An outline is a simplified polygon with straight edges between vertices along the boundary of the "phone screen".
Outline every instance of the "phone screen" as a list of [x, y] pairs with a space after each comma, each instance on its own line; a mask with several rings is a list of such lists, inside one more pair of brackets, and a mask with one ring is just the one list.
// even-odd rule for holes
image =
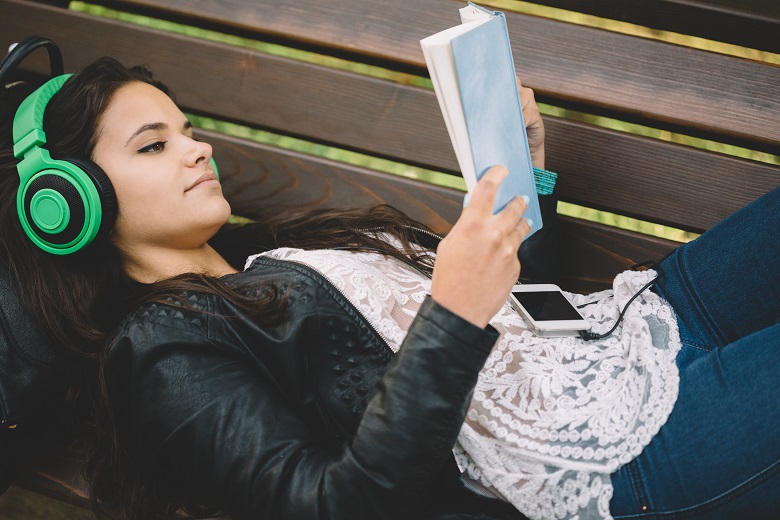
[[553, 290], [548, 291], [520, 292], [513, 292], [512, 294], [527, 311], [535, 321], [551, 321], [582, 320], [583, 318], [561, 292]]

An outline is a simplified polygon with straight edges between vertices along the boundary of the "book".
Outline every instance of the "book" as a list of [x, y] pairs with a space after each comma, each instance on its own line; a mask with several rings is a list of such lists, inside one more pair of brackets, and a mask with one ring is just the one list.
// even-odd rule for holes
[[498, 191], [493, 212], [498, 212], [517, 195], [526, 195], [530, 200], [524, 216], [532, 220], [531, 233], [539, 230], [543, 224], [534, 180], [534, 176], [505, 16], [502, 12], [489, 10], [470, 2], [460, 10], [461, 24], [449, 28], [421, 40], [421, 45], [434, 89], [468, 192], [472, 192], [479, 178], [492, 166], [499, 164], [506, 166], [509, 172]]

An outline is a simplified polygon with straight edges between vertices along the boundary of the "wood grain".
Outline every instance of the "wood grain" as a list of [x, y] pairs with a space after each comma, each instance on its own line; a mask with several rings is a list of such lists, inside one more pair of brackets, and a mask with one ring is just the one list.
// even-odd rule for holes
[[[780, 68], [738, 58], [552, 20], [507, 12], [507, 18], [517, 70], [527, 85], [535, 89], [544, 100], [573, 106], [594, 113], [621, 114], [625, 119], [737, 144], [755, 143], [756, 148], [780, 154], [780, 100], [776, 94], [776, 85], [780, 84]], [[402, 0], [383, 4], [379, 10], [375, 3], [358, 0], [324, 3], [316, 0], [244, 2], [240, 0], [171, 0], [164, 3], [147, 0], [118, 0], [109, 4], [134, 10], [139, 8], [156, 16], [272, 40], [388, 66], [426, 74], [419, 39], [459, 23], [457, 9], [464, 4], [454, 0]]]
[[279, 211], [342, 207], [369, 207], [380, 204], [390, 204], [439, 232], [446, 232], [456, 220], [462, 208], [463, 192], [343, 163], [226, 136], [217, 133], [199, 130], [198, 137], [212, 144], [223, 181], [223, 192], [230, 202], [234, 214], [259, 219]]
[[22, 469], [14, 484], [20, 487], [85, 508], [88, 506], [88, 492], [86, 483], [81, 474], [81, 469], [85, 454], [72, 449], [68, 449], [55, 456], [49, 456], [32, 462]]
[[[18, 1], [0, 1], [0, 18], [3, 24], [0, 46], [30, 33], [48, 34], [62, 45], [68, 70], [80, 68], [103, 54], [110, 54], [129, 64], [146, 63], [177, 93], [177, 99], [184, 109], [374, 155], [437, 170], [457, 173], [457, 165], [433, 92], [427, 90], [217, 44]], [[780, 178], [780, 167], [729, 157], [595, 127], [588, 124], [546, 117], [549, 167], [561, 173], [561, 199], [694, 231], [705, 229], [759, 195], [778, 185]], [[30, 60], [30, 67], [40, 72], [46, 70], [44, 60]], [[737, 171], [740, 181], [733, 182]]]
[[[224, 175], [224, 193], [230, 202], [234, 213], [257, 219], [279, 211], [328, 207], [366, 207], [383, 203], [391, 204], [440, 233], [448, 231], [461, 212], [462, 192], [455, 190], [427, 185], [419, 182], [340, 163], [200, 130], [197, 136], [211, 143], [219, 160], [220, 170], [230, 172]], [[658, 259], [679, 244], [674, 242], [567, 217], [560, 217], [565, 274], [564, 285], [569, 290], [585, 292], [607, 288], [616, 274], [639, 262]]]
[[773, 0], [700, 0], [693, 2], [686, 0], [648, 0], [636, 1], [614, 0], [535, 0], [534, 3], [593, 15], [657, 29], [664, 30], [776, 53], [780, 53], [780, 4]]

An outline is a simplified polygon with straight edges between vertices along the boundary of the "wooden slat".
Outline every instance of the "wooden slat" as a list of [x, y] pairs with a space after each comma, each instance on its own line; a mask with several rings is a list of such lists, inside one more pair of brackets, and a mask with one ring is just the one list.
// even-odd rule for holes
[[780, 54], [780, 4], [774, 0], [699, 0], [695, 2], [688, 0], [645, 0], [637, 1], [615, 0], [534, 0], [534, 3], [602, 17], [658, 29], [685, 34]]
[[291, 208], [303, 210], [325, 207], [368, 207], [384, 203], [392, 205], [418, 220], [424, 222], [437, 232], [446, 232], [456, 220], [462, 208], [463, 192], [418, 181], [312, 156], [226, 136], [214, 132], [198, 130], [198, 137], [212, 145], [224, 182], [224, 193], [230, 202], [233, 213], [252, 218], [258, 218]]
[[81, 474], [81, 469], [84, 457], [83, 453], [73, 449], [68, 449], [57, 455], [46, 457], [32, 462], [23, 468], [21, 472], [15, 480], [14, 485], [85, 508], [88, 507], [88, 495], [87, 486]]
[[[457, 171], [457, 164], [433, 93], [428, 90], [365, 77], [203, 41], [17, 1], [0, 0], [1, 46], [34, 32], [51, 36], [62, 45], [68, 70], [82, 67], [100, 55], [110, 54], [127, 63], [147, 63], [173, 88], [181, 105], [190, 111], [214, 113], [217, 117], [231, 119], [280, 132], [445, 171]], [[546, 118], [550, 167], [561, 173], [561, 198], [644, 219], [694, 230], [704, 229], [777, 184], [779, 168], [749, 161], [740, 161], [652, 140], [625, 135], [576, 122]], [[30, 60], [31, 67], [39, 71], [46, 70], [45, 60]], [[732, 187], [734, 170], [741, 172], [742, 181]]]
[[651, 237], [634, 232], [623, 230], [593, 222], [587, 222], [567, 217], [560, 217], [560, 235], [563, 263], [563, 278], [560, 285], [570, 291], [585, 294], [611, 287], [612, 281], [617, 273], [629, 269], [635, 264], [652, 260], [659, 260], [680, 244], [672, 241]]
[[[198, 136], [213, 145], [224, 180], [224, 192], [235, 213], [256, 219], [293, 207], [297, 209], [312, 209], [322, 207], [366, 207], [382, 203], [389, 203], [441, 233], [448, 231], [461, 212], [462, 191], [423, 184], [419, 182], [307, 155], [221, 135], [217, 133], [199, 130]], [[561, 217], [561, 241], [565, 257], [563, 286], [572, 291], [587, 292], [608, 287], [616, 274], [638, 262], [658, 259], [678, 244], [674, 242], [567, 217]]]
[[[599, 113], [617, 115], [630, 120], [742, 145], [754, 142], [756, 148], [780, 155], [780, 99], [776, 94], [776, 85], [780, 84], [780, 68], [746, 60], [611, 32], [513, 13], [507, 13], [516, 66], [524, 81], [544, 99]], [[207, 24], [214, 28], [320, 49], [324, 52], [339, 54], [426, 73], [418, 39], [458, 23], [457, 9], [464, 4], [454, 0], [402, 0], [378, 5], [362, 0], [345, 0], [336, 4], [313, 0], [244, 2], [240, 0], [201, 1], [171, 0], [163, 3], [146, 0], [118, 0], [105, 3], [128, 9], [138, 9], [187, 23]]]
[[702, 232], [749, 202], [780, 185], [780, 166], [731, 157], [689, 147], [596, 127], [582, 128], [588, 125], [547, 116], [545, 120], [549, 169], [566, 173], [560, 176], [558, 185], [562, 200], [697, 232]]
[[[310, 139], [388, 157], [403, 157], [409, 162], [436, 168], [456, 170], [456, 163], [433, 92], [232, 47], [14, 0], [2, 0], [0, 4], [0, 45], [6, 45], [32, 33], [49, 35], [62, 46], [67, 70], [79, 69], [102, 55], [109, 55], [129, 64], [147, 64], [173, 89], [181, 106], [202, 113], [211, 113], [219, 117]], [[33, 64], [39, 73], [48, 70], [43, 60]]]

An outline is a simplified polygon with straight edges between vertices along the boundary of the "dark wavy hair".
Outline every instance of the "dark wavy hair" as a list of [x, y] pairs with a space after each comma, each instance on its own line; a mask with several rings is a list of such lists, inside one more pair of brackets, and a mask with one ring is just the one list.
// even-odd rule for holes
[[[69, 404], [83, 413], [87, 455], [85, 476], [90, 485], [92, 510], [100, 517], [135, 519], [172, 518], [184, 515], [204, 517], [217, 512], [207, 505], [188, 503], [167, 488], [153, 469], [143, 463], [127, 437], [117, 429], [113, 410], [103, 376], [103, 349], [121, 320], [140, 304], [177, 299], [185, 292], [205, 292], [223, 297], [262, 323], [270, 323], [279, 319], [286, 305], [285, 295], [273, 286], [247, 291], [245, 287], [227, 287], [220, 279], [192, 272], [150, 284], [138, 283], [125, 273], [120, 253], [108, 239], [95, 241], [83, 250], [68, 256], [51, 255], [40, 250], [25, 237], [16, 213], [16, 194], [19, 182], [12, 150], [11, 124], [18, 104], [34, 89], [32, 85], [20, 84], [0, 92], [0, 252], [7, 261], [12, 280], [43, 331], [80, 366], [69, 391]], [[433, 268], [427, 255], [412, 246], [420, 237], [414, 228], [425, 228], [387, 205], [363, 210], [318, 210], [306, 213], [291, 213], [251, 224], [225, 226], [209, 243], [239, 270], [248, 255], [284, 245], [308, 249], [347, 247], [366, 251], [379, 250], [391, 256], [412, 262], [429, 271]], [[128, 68], [110, 58], [102, 58], [69, 79], [47, 105], [44, 121], [48, 149], [53, 158], [91, 158], [99, 133], [99, 121], [118, 89], [132, 82], [146, 82], [172, 97], [168, 89], [143, 67]], [[365, 229], [380, 230], [398, 239], [401, 247], [393, 247]]]

